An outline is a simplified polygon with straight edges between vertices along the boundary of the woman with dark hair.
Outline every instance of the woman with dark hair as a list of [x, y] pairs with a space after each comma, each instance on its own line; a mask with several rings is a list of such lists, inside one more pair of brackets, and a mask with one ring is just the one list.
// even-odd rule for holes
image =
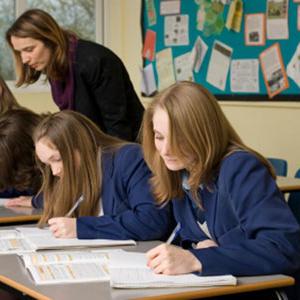
[[14, 55], [18, 77], [17, 86], [34, 83], [39, 79], [41, 74], [45, 74], [50, 83], [53, 99], [61, 110], [70, 109], [82, 113], [93, 121], [106, 133], [130, 141], [134, 141], [138, 134], [144, 109], [135, 92], [126, 69], [121, 60], [110, 50], [101, 45], [88, 41], [82, 40], [74, 34], [60, 27], [50, 14], [38, 9], [33, 9], [25, 12], [18, 18], [6, 32], [6, 39], [12, 50]]
[[0, 115], [0, 198], [9, 198], [21, 196], [28, 196], [21, 199], [31, 199], [39, 190], [41, 186], [41, 174], [36, 164], [35, 157], [35, 150], [32, 136], [35, 128], [41, 119], [40, 116], [26, 109], [11, 109]]

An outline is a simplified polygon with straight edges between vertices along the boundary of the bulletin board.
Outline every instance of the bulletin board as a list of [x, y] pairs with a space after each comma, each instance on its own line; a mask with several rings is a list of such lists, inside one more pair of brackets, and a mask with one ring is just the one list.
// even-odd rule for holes
[[[288, 39], [266, 39], [264, 45], [260, 46], [247, 46], [245, 43], [245, 14], [250, 14], [261, 13], [266, 14], [267, 4], [267, 0], [243, 0], [243, 15], [241, 28], [240, 32], [229, 30], [225, 27], [219, 35], [204, 36], [203, 31], [197, 30], [197, 16], [199, 5], [197, 0], [184, 0], [180, 1], [180, 15], [188, 15], [188, 45], [165, 46], [164, 28], [166, 15], [160, 15], [160, 2], [169, 0], [142, 0], [141, 22], [143, 39], [144, 42], [147, 29], [156, 32], [155, 51], [155, 55], [160, 51], [166, 48], [171, 48], [173, 60], [177, 57], [192, 50], [195, 42], [198, 36], [207, 44], [208, 48], [198, 73], [193, 72], [193, 80], [203, 85], [208, 89], [220, 100], [271, 101], [300, 101], [300, 87], [291, 78], [287, 76], [288, 84], [289, 87], [273, 97], [269, 98], [263, 75], [261, 64], [259, 62], [258, 71], [258, 77], [259, 87], [258, 92], [233, 92], [230, 83], [230, 69], [228, 73], [224, 90], [219, 89], [207, 82], [207, 73], [214, 43], [216, 40], [227, 45], [233, 49], [231, 59], [259, 59], [260, 54], [266, 49], [278, 42], [280, 48], [284, 67], [285, 69], [294, 55], [300, 40], [299, 16], [300, 4], [293, 0], [289, 0], [288, 15], [288, 25], [289, 35]], [[156, 58], [151, 59], [143, 58], [144, 67], [151, 63], [153, 64], [154, 75], [157, 86], [158, 84], [158, 77], [156, 67]], [[154, 20], [149, 20], [149, 3], [152, 5], [155, 13]], [[225, 23], [230, 5], [225, 3], [223, 12], [223, 16]]]

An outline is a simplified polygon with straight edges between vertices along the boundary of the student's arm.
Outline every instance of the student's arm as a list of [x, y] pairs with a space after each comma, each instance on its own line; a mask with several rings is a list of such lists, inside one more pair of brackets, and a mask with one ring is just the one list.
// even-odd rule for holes
[[43, 208], [44, 204], [43, 193], [40, 193], [34, 196], [33, 197], [31, 203], [32, 207], [36, 208], [40, 209], [38, 208]]
[[32, 200], [33, 196], [20, 196], [18, 197], [9, 199], [5, 202], [5, 206], [8, 207], [32, 207]]
[[220, 201], [227, 201], [225, 205], [231, 205], [241, 223], [237, 228], [230, 228], [223, 236], [219, 236], [217, 242], [218, 246], [204, 249], [189, 249], [202, 262], [202, 275], [232, 274], [237, 275], [258, 275], [280, 273], [289, 274], [300, 268], [300, 234], [299, 227], [276, 185], [266, 169], [254, 156], [242, 152], [236, 160], [227, 159], [221, 169], [219, 184], [220, 192], [218, 196]]
[[[120, 239], [150, 240], [165, 239], [174, 225], [172, 216], [169, 206], [159, 210], [155, 205], [150, 189], [149, 183], [150, 173], [142, 157], [140, 148], [136, 145], [130, 145], [121, 150], [114, 162], [114, 173], [113, 178], [103, 182], [108, 185], [112, 184], [112, 188], [103, 193], [102, 197], [105, 215], [100, 217], [81, 217], [77, 219], [77, 232], [78, 238], [97, 238]], [[112, 207], [111, 211], [105, 211], [106, 206]], [[109, 187], [102, 187], [104, 189]]]

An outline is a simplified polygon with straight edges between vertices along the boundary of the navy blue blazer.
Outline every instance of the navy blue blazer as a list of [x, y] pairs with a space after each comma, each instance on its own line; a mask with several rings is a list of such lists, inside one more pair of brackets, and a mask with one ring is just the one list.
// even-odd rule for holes
[[[253, 155], [244, 151], [240, 151], [232, 154], [223, 159], [219, 172], [210, 189], [204, 187], [198, 188], [204, 210], [199, 209], [194, 203], [187, 189], [184, 199], [173, 201], [175, 219], [182, 224], [180, 234], [183, 246], [189, 249], [202, 263], [202, 275], [209, 275], [232, 274], [238, 276], [272, 274], [278, 273], [291, 274], [300, 269], [300, 230], [296, 220], [285, 201], [275, 182], [264, 165]], [[205, 220], [212, 239], [217, 243], [218, 247], [202, 249], [194, 249], [191, 244], [208, 238], [197, 222], [204, 224]]]
[[20, 191], [14, 188], [9, 188], [5, 190], [4, 191], [0, 192], [0, 198], [13, 198], [21, 196], [33, 196], [34, 194], [34, 192], [32, 190], [28, 189], [29, 190]]
[[[144, 160], [140, 146], [137, 144], [130, 144], [122, 147], [115, 153], [104, 154], [102, 164], [103, 173], [102, 190], [102, 204], [104, 215], [97, 217], [89, 216], [77, 218], [77, 235], [79, 239], [123, 239], [146, 240], [165, 240], [168, 236], [174, 225], [174, 221], [170, 205], [163, 208], [158, 208], [155, 204], [151, 191], [149, 180], [151, 174]], [[32, 201], [34, 207], [42, 207], [42, 199]]]

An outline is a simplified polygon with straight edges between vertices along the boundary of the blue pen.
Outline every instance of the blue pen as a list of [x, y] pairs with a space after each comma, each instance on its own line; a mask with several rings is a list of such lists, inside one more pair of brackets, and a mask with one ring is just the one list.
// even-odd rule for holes
[[178, 234], [181, 228], [181, 225], [179, 221], [173, 231], [169, 237], [166, 242], [167, 244], [171, 244], [174, 240]]

